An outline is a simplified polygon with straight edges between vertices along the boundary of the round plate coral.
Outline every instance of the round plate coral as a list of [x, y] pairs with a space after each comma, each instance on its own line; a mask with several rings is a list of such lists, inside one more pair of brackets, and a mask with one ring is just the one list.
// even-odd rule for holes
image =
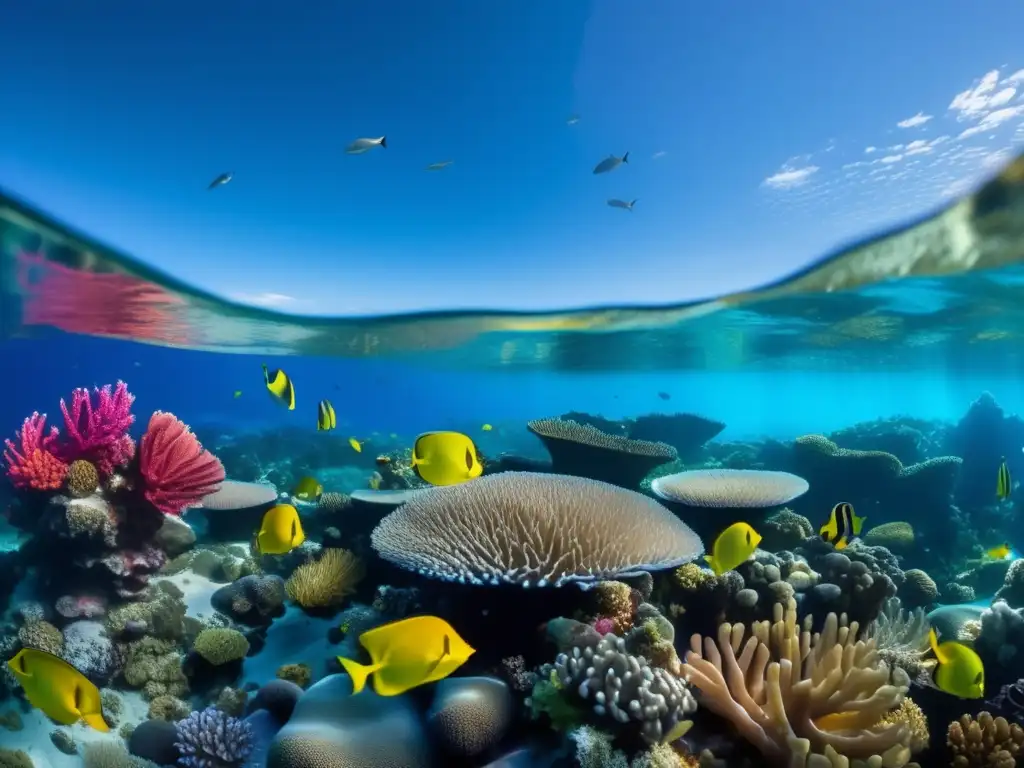
[[651, 482], [651, 489], [654, 494], [665, 500], [695, 507], [714, 508], [768, 508], [785, 504], [807, 492], [810, 484], [801, 477], [790, 473], [777, 471], [724, 469], [686, 471], [657, 478]]

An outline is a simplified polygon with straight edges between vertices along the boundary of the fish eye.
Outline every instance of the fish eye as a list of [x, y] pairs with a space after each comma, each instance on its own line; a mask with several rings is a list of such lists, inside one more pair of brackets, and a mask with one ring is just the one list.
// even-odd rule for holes
[[979, 684], [979, 685], [983, 683], [984, 674], [983, 671], [979, 671], [974, 681], [975, 684]]
[[746, 533], [746, 541], [747, 545], [750, 545], [752, 541], [750, 532], [748, 530]]
[[471, 449], [467, 446], [466, 453], [466, 459], [467, 469], [472, 469], [473, 465], [473, 457]]

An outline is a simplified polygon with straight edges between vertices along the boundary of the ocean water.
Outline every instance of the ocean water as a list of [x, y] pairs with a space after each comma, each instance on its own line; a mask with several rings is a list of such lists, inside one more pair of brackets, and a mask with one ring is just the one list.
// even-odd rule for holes
[[[191, 426], [207, 448], [222, 457], [229, 480], [271, 483], [286, 495], [301, 475], [313, 473], [328, 493], [365, 493], [424, 431], [450, 430], [470, 435], [489, 473], [549, 461], [545, 445], [526, 427], [529, 420], [577, 414], [620, 438], [639, 415], [694, 414], [719, 425], [671, 468], [801, 471], [792, 441], [809, 434], [830, 436], [842, 449], [889, 451], [903, 462], [899, 481], [874, 487], [862, 464], [841, 465], [823, 487], [815, 474], [808, 494], [768, 505], [735, 503], [669, 511], [697, 531], [707, 552], [728, 520], [778, 531], [784, 526], [766, 515], [786, 505], [810, 522], [804, 542], [765, 545], [755, 561], [737, 564], [754, 594], [708, 615], [669, 596], [671, 576], [656, 567], [655, 590], [642, 597], [676, 622], [675, 652], [684, 660], [689, 632], [713, 633], [716, 618], [738, 622], [771, 619], [768, 593], [756, 584], [769, 566], [791, 574], [794, 551], [819, 585], [872, 606], [842, 603], [865, 627], [876, 619], [887, 595], [829, 568], [818, 532], [835, 504], [848, 500], [871, 524], [911, 523], [917, 537], [888, 549], [861, 557], [878, 585], [888, 578], [906, 607], [954, 615], [951, 630], [985, 657], [988, 701], [964, 699], [925, 685], [910, 692], [933, 720], [932, 743], [918, 758], [921, 765], [946, 765], [945, 724], [984, 705], [1013, 720], [1022, 710], [991, 696], [1022, 677], [1024, 581], [1017, 585], [1016, 552], [1023, 547], [1015, 481], [1024, 472], [1024, 386], [1024, 161], [1021, 157], [979, 191], [928, 217], [841, 249], [800, 272], [761, 289], [677, 306], [597, 308], [563, 313], [458, 312], [359, 318], [299, 317], [238, 305], [187, 286], [64, 225], [11, 195], [0, 195], [0, 431], [13, 439], [26, 416], [39, 410], [61, 425], [58, 403], [76, 388], [126, 382], [134, 397], [132, 434], [139, 440], [153, 411], [168, 411]], [[594, 624], [609, 617], [589, 603], [595, 591], [575, 588], [491, 592], [377, 564], [361, 523], [298, 506], [309, 529], [307, 561], [338, 545], [359, 553], [368, 573], [355, 595], [327, 612], [304, 610], [292, 601], [273, 621], [253, 627], [221, 615], [214, 593], [240, 574], [237, 569], [208, 572], [192, 563], [146, 576], [175, 585], [191, 619], [236, 628], [248, 638], [248, 655], [235, 672], [196, 671], [194, 637], [174, 639], [190, 687], [171, 693], [186, 714], [216, 702], [223, 687], [249, 693], [270, 682], [284, 664], [306, 663], [314, 683], [278, 740], [314, 733], [367, 748], [355, 764], [374, 766], [372, 728], [395, 727], [396, 765], [618, 765], [602, 733], [632, 760], [652, 749], [636, 728], [605, 721], [589, 701], [574, 702], [575, 731], [522, 715], [537, 706], [538, 688], [508, 694], [500, 660], [524, 656], [528, 671], [557, 654], [542, 632], [559, 615]], [[485, 677], [452, 694], [440, 684], [401, 697], [351, 696], [333, 656], [357, 653], [357, 635], [334, 637], [354, 604], [391, 605], [388, 587], [421, 595], [394, 615], [443, 614], [479, 651], [463, 672]], [[40, 499], [6, 482], [0, 489], [0, 542], [15, 576], [5, 580], [0, 631], [9, 652], [25, 646], [26, 605], [41, 605], [47, 621], [66, 632], [70, 618], [53, 610], [47, 563], [38, 559], [48, 533], [23, 520]], [[10, 683], [0, 695], [0, 710], [21, 712], [22, 728], [0, 732], [2, 747], [25, 750], [37, 765], [78, 765], [97, 734], [80, 724], [66, 727], [82, 748], [68, 755], [47, 735], [57, 728]], [[287, 578], [303, 558], [266, 561], [248, 549], [263, 512], [227, 522], [197, 508], [183, 516], [199, 537], [194, 546]], [[701, 696], [694, 735], [673, 744], [674, 755], [710, 749], [738, 766], [758, 745], [732, 752], [722, 742], [732, 731], [725, 719], [705, 716]], [[470, 707], [496, 734], [474, 753], [438, 724], [437, 708]], [[152, 696], [114, 672], [102, 684], [122, 698], [122, 724], [155, 719]], [[271, 743], [281, 721], [259, 727], [257, 750], [234, 763], [303, 768]], [[284, 411], [266, 393], [261, 365], [285, 370], [295, 385], [297, 408]], [[337, 430], [316, 432], [316, 403], [326, 397], [337, 411]], [[825, 591], [798, 591], [800, 614], [828, 611]], [[952, 454], [960, 461], [950, 470], [904, 471]], [[978, 632], [998, 617], [1002, 623], [988, 651]], [[995, 494], [1001, 465], [1008, 471], [1008, 499]], [[140, 597], [102, 594], [108, 610]], [[586, 750], [609, 751], [605, 763], [584, 763]], [[627, 490], [652, 497], [649, 480]], [[989, 608], [999, 591], [1005, 610]]]

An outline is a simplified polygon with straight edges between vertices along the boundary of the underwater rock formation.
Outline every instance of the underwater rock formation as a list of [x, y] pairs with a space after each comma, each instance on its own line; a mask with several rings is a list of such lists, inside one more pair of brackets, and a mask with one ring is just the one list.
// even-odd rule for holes
[[689, 527], [650, 497], [591, 479], [559, 475], [512, 472], [478, 478], [472, 482], [433, 490], [410, 500], [386, 517], [372, 533], [373, 548], [384, 558], [402, 567], [435, 578], [474, 584], [517, 584], [523, 586], [559, 586], [576, 581], [587, 582], [650, 570], [671, 568], [703, 554], [703, 544]]
[[661, 414], [653, 413], [639, 416], [626, 422], [626, 429], [630, 439], [664, 443], [676, 449], [679, 459], [686, 461], [692, 461], [699, 458], [702, 447], [721, 433], [726, 425], [721, 422], [694, 414], [686, 413]]
[[945, 447], [949, 453], [962, 457], [964, 461], [956, 491], [956, 504], [969, 508], [980, 507], [994, 502], [994, 473], [1004, 457], [1012, 474], [1024, 477], [1024, 461], [1020, 449], [1024, 442], [1024, 419], [1018, 416], [1006, 414], [989, 392], [984, 392], [970, 406], [965, 414], [950, 432]]
[[554, 419], [539, 419], [528, 422], [528, 429], [541, 439], [552, 458], [552, 470], [555, 474], [568, 475], [599, 480], [633, 490], [638, 489], [643, 478], [654, 469], [677, 458], [676, 448], [663, 443], [637, 440], [603, 432], [595, 427], [570, 420]]

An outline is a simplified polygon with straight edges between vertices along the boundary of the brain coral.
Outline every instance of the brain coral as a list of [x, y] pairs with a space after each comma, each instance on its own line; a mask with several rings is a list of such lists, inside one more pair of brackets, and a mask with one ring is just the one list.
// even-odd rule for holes
[[697, 558], [704, 550], [699, 537], [684, 523], [651, 498], [603, 482], [562, 475], [508, 472], [480, 478], [460, 485], [438, 488], [410, 500], [383, 519], [370, 536], [373, 547], [382, 557], [402, 567], [434, 578], [476, 584], [516, 583], [525, 586], [559, 586], [573, 581], [585, 582], [673, 567]]

